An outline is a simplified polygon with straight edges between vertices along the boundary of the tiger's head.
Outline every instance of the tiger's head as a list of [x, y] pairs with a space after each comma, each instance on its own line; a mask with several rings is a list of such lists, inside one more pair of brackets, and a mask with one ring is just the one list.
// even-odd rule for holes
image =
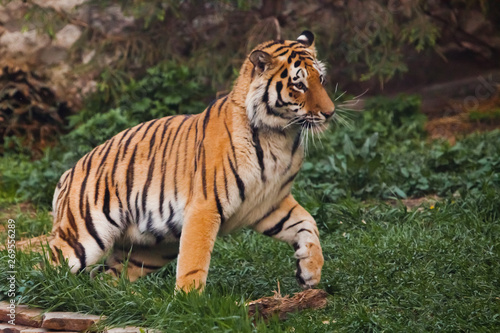
[[269, 127], [275, 129], [283, 129], [294, 124], [320, 131], [324, 130], [327, 126], [328, 121], [334, 113], [334, 104], [328, 95], [324, 87], [325, 77], [325, 66], [316, 59], [316, 50], [314, 46], [314, 35], [308, 31], [304, 31], [296, 41], [273, 41], [261, 44], [254, 49], [249, 56], [244, 67], [250, 80], [248, 92], [245, 102], [247, 113], [253, 126], [260, 127]]

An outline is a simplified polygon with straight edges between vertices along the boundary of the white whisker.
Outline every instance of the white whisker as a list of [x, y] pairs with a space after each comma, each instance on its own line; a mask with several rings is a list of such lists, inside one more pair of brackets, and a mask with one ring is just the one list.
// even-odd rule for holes
[[354, 97], [353, 100], [357, 100], [358, 99], [367, 93], [369, 89], [366, 89], [364, 92]]
[[336, 101], [340, 98], [345, 94], [346, 94], [347, 91], [345, 91], [337, 97], [334, 101]]

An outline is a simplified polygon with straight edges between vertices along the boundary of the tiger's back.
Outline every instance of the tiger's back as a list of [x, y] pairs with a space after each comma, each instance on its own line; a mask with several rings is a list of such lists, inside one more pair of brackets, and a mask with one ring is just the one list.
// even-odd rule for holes
[[[315, 53], [302, 43], [285, 41], [262, 44], [245, 62], [235, 87], [229, 95], [214, 102], [202, 114], [173, 116], [150, 121], [121, 132], [83, 157], [74, 167], [63, 174], [54, 195], [54, 216], [53, 238], [50, 243], [53, 260], [57, 262], [59, 251], [67, 259], [74, 272], [94, 264], [111, 249], [105, 270], [118, 275], [128, 260], [127, 275], [132, 280], [159, 268], [179, 254], [177, 270], [178, 288], [187, 289], [204, 286], [214, 239], [217, 233], [225, 233], [248, 225], [265, 234], [287, 241], [295, 247], [298, 260], [298, 280], [309, 286], [317, 283], [323, 261], [315, 221], [290, 195], [291, 185], [301, 166], [303, 154], [300, 138], [305, 124], [292, 122], [305, 109], [304, 122], [310, 125], [320, 121], [322, 109], [333, 113], [333, 104], [323, 91], [319, 99], [306, 96], [306, 84], [312, 87], [322, 74], [315, 60]], [[313, 111], [319, 115], [308, 121]], [[297, 89], [299, 80], [305, 89]], [[299, 255], [300, 251], [307, 252], [307, 256]], [[323, 115], [322, 124], [329, 118]], [[273, 57], [266, 52], [273, 51]]]

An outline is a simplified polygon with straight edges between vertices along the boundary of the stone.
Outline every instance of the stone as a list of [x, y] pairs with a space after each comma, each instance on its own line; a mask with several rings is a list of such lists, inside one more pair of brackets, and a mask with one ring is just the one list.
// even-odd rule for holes
[[3, 333], [20, 333], [24, 330], [31, 329], [31, 327], [18, 325], [13, 325], [2, 323], [0, 323], [0, 332]]
[[54, 42], [53, 43], [54, 46], [58, 46], [64, 48], [69, 48], [79, 39], [82, 34], [80, 28], [75, 25], [71, 24], [68, 24], [56, 33]]
[[40, 52], [39, 56], [39, 60], [42, 64], [49, 65], [53, 65], [61, 63], [66, 59], [68, 55], [68, 51], [64, 48], [57, 46], [50, 46], [45, 48]]
[[51, 7], [52, 8], [58, 11], [62, 11], [69, 12], [75, 8], [76, 7], [82, 4], [88, 0], [34, 0], [33, 2], [42, 7], [47, 8]]
[[46, 329], [42, 328], [28, 328], [30, 329], [25, 329], [20, 332], [21, 333], [41, 333], [50, 332]]
[[17, 31], [13, 32], [5, 31], [0, 38], [0, 48], [7, 48], [7, 50], [10, 54], [21, 53], [27, 54], [28, 53], [34, 53], [42, 48], [46, 46], [50, 43], [50, 38], [47, 36], [38, 34], [36, 30], [32, 30], [24, 32]]
[[[24, 325], [32, 327], [40, 327], [42, 322], [42, 310], [34, 308], [30, 308], [25, 305], [16, 305], [15, 310], [16, 313], [15, 320], [16, 325]], [[10, 303], [6, 302], [0, 302], [0, 321], [7, 322], [12, 319], [8, 316], [10, 313], [10, 309], [9, 307]]]
[[99, 321], [101, 318], [100, 316], [92, 315], [87, 315], [79, 313], [67, 312], [49, 312], [44, 315], [43, 321], [41, 327], [53, 330], [81, 331], [86, 330], [91, 326]]
[[130, 327], [116, 328], [107, 329], [105, 332], [106, 333], [139, 333], [148, 331], [146, 329], [142, 329], [138, 327], [134, 327], [128, 326]]

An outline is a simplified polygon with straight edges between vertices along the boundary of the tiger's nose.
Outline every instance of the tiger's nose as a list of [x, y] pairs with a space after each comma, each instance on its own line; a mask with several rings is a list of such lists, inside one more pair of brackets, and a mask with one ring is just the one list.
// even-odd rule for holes
[[321, 114], [327, 119], [331, 118], [333, 115], [335, 111], [334, 110], [333, 108], [331, 111], [321, 111]]

